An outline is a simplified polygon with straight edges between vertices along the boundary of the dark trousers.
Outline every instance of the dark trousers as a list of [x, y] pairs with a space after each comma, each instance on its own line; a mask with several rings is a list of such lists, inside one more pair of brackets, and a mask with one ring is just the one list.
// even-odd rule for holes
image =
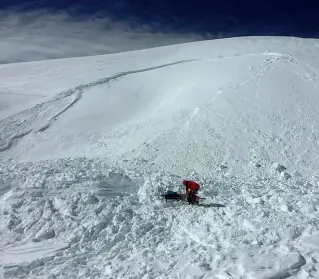
[[193, 204], [196, 203], [196, 198], [197, 190], [190, 190], [187, 195], [187, 201], [189, 204]]

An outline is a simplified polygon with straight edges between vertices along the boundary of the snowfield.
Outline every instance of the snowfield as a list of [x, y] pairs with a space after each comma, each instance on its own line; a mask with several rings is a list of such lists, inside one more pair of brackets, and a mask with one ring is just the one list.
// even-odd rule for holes
[[[0, 65], [0, 278], [157, 278], [248, 279], [319, 278], [319, 40], [273, 37], [250, 37], [198, 42], [111, 55]], [[206, 198], [197, 206], [163, 200], [158, 196], [167, 190], [182, 191], [182, 179], [193, 179], [201, 185], [200, 196]]]

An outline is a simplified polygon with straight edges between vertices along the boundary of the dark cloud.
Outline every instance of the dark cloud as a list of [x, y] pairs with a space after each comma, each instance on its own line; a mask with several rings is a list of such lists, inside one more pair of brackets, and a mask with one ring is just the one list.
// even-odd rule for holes
[[44, 11], [30, 12], [23, 12], [4, 12], [0, 13], [0, 63], [7, 63], [38, 60], [91, 55], [112, 53], [167, 45], [192, 41], [208, 38], [208, 36], [202, 36], [195, 33], [177, 32], [165, 32], [156, 31], [147, 25], [133, 26], [124, 21], [118, 21], [105, 17], [102, 19], [96, 18], [81, 20], [66, 13], [49, 13]]
[[206, 39], [236, 36], [255, 36], [266, 35], [312, 37], [319, 37], [319, 18], [317, 14], [319, 5], [315, 2], [277, 1], [242, 1], [234, 0], [212, 1], [184, 1], [164, 0], [160, 1], [140, 0], [119, 0], [107, 1], [85, 0], [79, 1], [55, 0], [29, 1], [5, 0], [0, 2], [0, 63], [4, 63], [66, 57], [111, 53]]

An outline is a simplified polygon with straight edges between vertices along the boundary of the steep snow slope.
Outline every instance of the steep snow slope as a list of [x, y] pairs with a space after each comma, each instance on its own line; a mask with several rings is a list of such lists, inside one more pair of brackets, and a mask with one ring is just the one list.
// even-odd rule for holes
[[[85, 278], [306, 278], [317, 275], [319, 256], [318, 190], [319, 62], [319, 43], [315, 40], [279, 38], [235, 38], [180, 45], [113, 55], [6, 65], [0, 66], [1, 87], [0, 142], [1, 227], [0, 260], [3, 277], [42, 278], [46, 276]], [[177, 203], [165, 203], [155, 196], [168, 189], [179, 190], [183, 178], [197, 179], [202, 186], [201, 195], [207, 197], [201, 207], [191, 207]]]
[[[271, 162], [280, 161], [287, 165], [300, 168], [300, 161], [304, 171], [313, 171], [317, 157], [316, 129], [318, 110], [316, 45], [314, 41], [276, 39], [235, 39], [176, 46], [118, 55], [2, 66], [0, 74], [7, 76], [2, 85], [10, 92], [40, 94], [54, 95], [51, 99], [38, 105], [13, 116], [2, 120], [0, 156], [4, 159], [14, 158], [25, 161], [77, 156], [106, 156], [110, 158], [151, 160], [155, 166], [176, 172], [185, 169], [209, 173], [223, 161], [228, 163], [230, 168], [241, 173], [251, 160]], [[11, 138], [22, 138], [13, 144]], [[63, 91], [55, 95], [58, 90]]]

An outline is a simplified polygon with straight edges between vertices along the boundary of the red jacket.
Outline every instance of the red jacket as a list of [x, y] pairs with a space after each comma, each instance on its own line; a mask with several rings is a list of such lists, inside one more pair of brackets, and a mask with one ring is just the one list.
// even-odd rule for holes
[[190, 190], [198, 191], [200, 189], [200, 185], [197, 183], [193, 181], [191, 181], [183, 180], [183, 184], [186, 188], [186, 193], [187, 195]]

